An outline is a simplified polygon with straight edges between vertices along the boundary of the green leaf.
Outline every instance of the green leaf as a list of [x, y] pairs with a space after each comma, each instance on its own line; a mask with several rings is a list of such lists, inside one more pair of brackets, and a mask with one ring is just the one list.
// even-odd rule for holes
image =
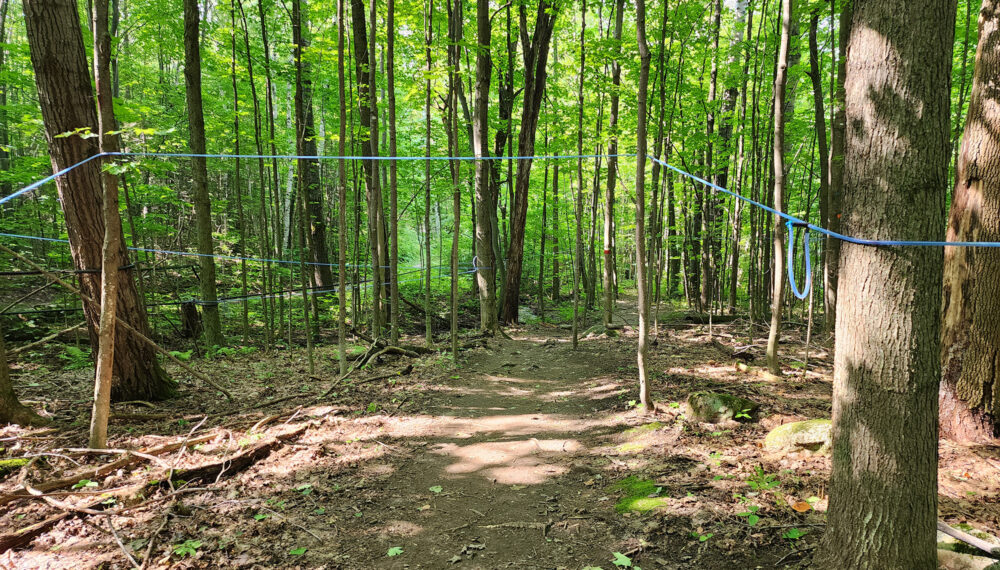
[[802, 537], [809, 533], [797, 528], [792, 528], [785, 532], [781, 537], [791, 540], [797, 540]]
[[299, 556], [304, 555], [307, 550], [307, 548], [303, 547], [298, 547], [300, 548], [291, 549], [289, 552], [290, 555]]
[[254, 519], [258, 521], [261, 521], [267, 519], [269, 515], [263, 513], [259, 513], [254, 515]]
[[442, 492], [443, 491], [443, 487], [439, 485], [437, 485], [429, 488], [430, 491], [436, 494], [438, 494]]
[[632, 562], [630, 558], [619, 552], [613, 553], [614, 557], [613, 564], [619, 567], [632, 567]]
[[756, 525], [760, 518], [757, 514], [752, 514], [748, 516], [747, 520], [748, 526], [752, 526]]
[[387, 556], [390, 557], [394, 557], [402, 554], [403, 552], [403, 548], [401, 547], [391, 547], [387, 552]]
[[79, 489], [87, 487], [87, 488], [92, 487], [98, 487], [99, 483], [92, 481], [88, 479], [82, 479], [73, 485], [71, 489]]

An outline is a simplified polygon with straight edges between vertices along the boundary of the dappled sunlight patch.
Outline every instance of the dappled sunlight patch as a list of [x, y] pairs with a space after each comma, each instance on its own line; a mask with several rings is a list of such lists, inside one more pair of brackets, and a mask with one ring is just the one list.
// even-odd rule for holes
[[567, 466], [550, 461], [559, 455], [574, 453], [584, 448], [577, 440], [565, 439], [542, 440], [531, 438], [526, 440], [476, 443], [463, 446], [451, 443], [441, 443], [430, 449], [435, 453], [457, 458], [458, 461], [445, 468], [446, 473], [456, 475], [477, 473], [500, 484], [536, 484], [541, 483], [554, 476], [562, 475], [568, 471]]

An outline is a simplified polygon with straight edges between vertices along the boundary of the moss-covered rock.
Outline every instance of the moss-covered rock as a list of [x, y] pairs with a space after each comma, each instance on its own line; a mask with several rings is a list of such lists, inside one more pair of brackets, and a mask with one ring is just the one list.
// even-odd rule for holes
[[686, 405], [685, 414], [689, 420], [708, 423], [719, 423], [731, 420], [744, 421], [753, 421], [760, 405], [748, 399], [725, 394], [708, 392], [697, 392], [689, 395]]
[[815, 419], [784, 424], [773, 429], [766, 437], [764, 443], [765, 448], [772, 451], [797, 451], [806, 450], [821, 453], [828, 453], [831, 444], [832, 426], [831, 420], [825, 419]]

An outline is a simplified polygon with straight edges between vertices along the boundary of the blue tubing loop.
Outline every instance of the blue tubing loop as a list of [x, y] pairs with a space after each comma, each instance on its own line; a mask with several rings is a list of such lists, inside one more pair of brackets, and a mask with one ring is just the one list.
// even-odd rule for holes
[[[809, 224], [802, 223], [789, 220], [785, 223], [789, 232], [787, 254], [787, 273], [792, 292], [798, 299], [803, 300], [807, 298], [811, 290], [812, 280], [810, 255]], [[797, 286], [795, 274], [794, 262], [795, 252], [795, 227], [801, 227], [804, 229], [803, 240], [806, 276], [803, 290], [800, 292]]]

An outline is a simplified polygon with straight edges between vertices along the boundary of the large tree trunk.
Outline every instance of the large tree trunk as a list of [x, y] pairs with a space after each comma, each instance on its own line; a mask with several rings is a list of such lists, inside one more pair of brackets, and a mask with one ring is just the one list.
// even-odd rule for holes
[[[950, 247], [945, 250], [944, 273], [944, 295], [941, 348], [943, 368], [940, 395], [940, 424], [942, 434], [955, 440], [980, 443], [995, 442], [1000, 435], [1000, 373], [995, 365], [1000, 357], [1000, 250], [993, 248]], [[979, 19], [979, 37], [967, 117], [957, 165], [956, 181], [947, 234], [948, 241], [1000, 241], [1000, 94], [995, 86], [1000, 73], [1000, 1], [983, 0]]]
[[[292, 30], [294, 50], [295, 80], [294, 108], [296, 132], [296, 153], [300, 156], [317, 156], [317, 149], [312, 94], [311, 67], [302, 54], [310, 45], [308, 11], [306, 0], [295, 0], [292, 4]], [[308, 237], [310, 259], [313, 263], [313, 284], [320, 289], [330, 287], [334, 284], [326, 237], [326, 222], [324, 210], [324, 194], [320, 181], [318, 160], [299, 158], [297, 162], [298, 191], [303, 193], [306, 200], [306, 213], [310, 230]]]
[[490, 53], [491, 39], [489, 0], [477, 0], [476, 18], [477, 36], [476, 76], [473, 118], [473, 150], [477, 160], [475, 166], [475, 245], [478, 259], [476, 275], [480, 301], [480, 327], [485, 331], [494, 331], [497, 327], [496, 289], [494, 251], [493, 221], [496, 216], [496, 204], [491, 189], [491, 170], [487, 160], [481, 160], [489, 155], [488, 145], [489, 123], [488, 108], [492, 61]]
[[[525, 157], [533, 155], [539, 113], [546, 82], [548, 54], [558, 8], [547, 0], [539, 0], [533, 36], [528, 40], [526, 9], [522, 3], [520, 7], [521, 32], [524, 55], [525, 70], [521, 128], [518, 138], [518, 156]], [[532, 163], [531, 158], [520, 158], [517, 162], [510, 245], [507, 256], [507, 271], [501, 321], [510, 324], [518, 322], [518, 314], [528, 196]]]
[[[833, 405], [833, 457], [828, 524], [819, 560], [825, 568], [931, 569], [937, 567], [936, 534], [937, 509], [938, 393], [940, 374], [940, 324], [943, 255], [940, 248], [883, 248], [844, 243], [840, 276]], [[855, 0], [847, 64], [847, 127], [843, 222], [844, 234], [874, 239], [942, 240], [949, 153], [949, 90], [953, 36], [956, 8], [954, 0]]]
[[[95, 138], [57, 136], [81, 128], [98, 129], [98, 124], [76, 3], [69, 0], [38, 1], [28, 0], [23, 3], [27, 34], [53, 170], [58, 171], [99, 153], [99, 146]], [[103, 205], [100, 164], [92, 161], [58, 178], [56, 184], [64, 214], [75, 268], [84, 271], [79, 275], [81, 291], [91, 298], [100, 299], [101, 246], [104, 234]], [[174, 394], [174, 385], [161, 368], [151, 347], [119, 327], [116, 333], [112, 394], [112, 400], [163, 399]], [[150, 335], [146, 312], [129, 269], [120, 275], [117, 301], [118, 315], [143, 334]], [[84, 307], [92, 347], [96, 350], [99, 308], [86, 303]], [[119, 258], [123, 266], [130, 265], [122, 237]]]
[[[215, 263], [213, 256], [213, 223], [207, 179], [207, 165], [205, 157], [195, 156], [191, 160], [193, 182], [192, 186], [194, 207], [196, 215], [197, 237], [200, 268], [199, 279], [205, 335], [208, 346], [220, 346], [224, 344], [217, 300]], [[206, 141], [202, 100], [201, 77], [201, 62], [199, 38], [200, 21], [198, 0], [184, 0], [184, 41], [185, 59], [184, 74], [185, 78], [190, 152], [196, 155], [206, 154]]]

